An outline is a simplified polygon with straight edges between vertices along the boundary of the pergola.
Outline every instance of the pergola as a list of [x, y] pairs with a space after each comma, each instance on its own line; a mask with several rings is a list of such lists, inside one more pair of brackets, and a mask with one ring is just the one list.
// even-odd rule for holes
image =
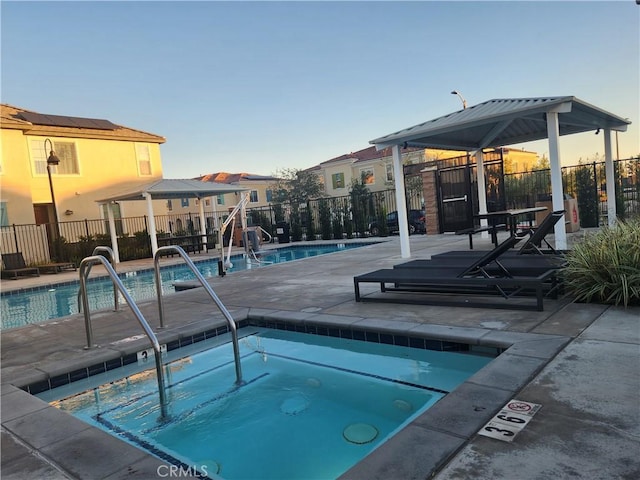
[[[193, 198], [202, 199], [228, 193], [240, 192], [247, 189], [240, 187], [226, 184], [187, 179], [163, 179], [154, 182], [139, 186], [101, 200], [96, 201], [100, 204], [107, 204], [119, 201], [139, 201], [146, 200], [149, 219], [149, 233], [151, 240], [152, 252], [154, 256], [158, 248], [157, 235], [152, 201], [160, 199], [172, 199]], [[110, 234], [116, 262], [119, 263], [119, 258], [116, 229], [112, 209], [107, 207]], [[206, 226], [204, 212], [204, 201], [199, 201], [199, 211], [201, 234], [206, 237]]]
[[[603, 132], [605, 156], [606, 189], [608, 201], [608, 223], [612, 226], [616, 218], [615, 189], [611, 136], [612, 131], [625, 131], [631, 122], [587, 103], [573, 96], [560, 97], [493, 99], [384, 136], [370, 141], [378, 150], [392, 147], [397, 206], [405, 205], [405, 191], [401, 157], [401, 148], [416, 147], [475, 152], [477, 167], [479, 214], [487, 213], [485, 180], [482, 148], [501, 147], [548, 138], [551, 171], [552, 207], [554, 211], [564, 209], [564, 200], [559, 149], [559, 136], [587, 132]], [[400, 228], [401, 257], [410, 257], [406, 210], [398, 207], [399, 224], [406, 228]], [[561, 221], [555, 225], [555, 246], [559, 249], [567, 249], [565, 223]]]

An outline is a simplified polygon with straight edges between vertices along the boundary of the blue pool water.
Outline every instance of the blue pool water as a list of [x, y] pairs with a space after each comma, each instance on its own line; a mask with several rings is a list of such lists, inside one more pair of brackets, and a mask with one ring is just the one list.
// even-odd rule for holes
[[[1, 329], [4, 330], [72, 315], [79, 312], [77, 300], [79, 281], [63, 284], [59, 284], [28, 290], [2, 293], [0, 300]], [[269, 250], [260, 257], [264, 266], [312, 257], [342, 250], [370, 245], [366, 243], [351, 243], [292, 247]], [[119, 274], [129, 293], [136, 302], [152, 299], [156, 297], [156, 290], [153, 269], [142, 271]], [[89, 303], [91, 311], [113, 307], [113, 285], [107, 277], [99, 278], [91, 277], [87, 285]], [[186, 265], [161, 267], [163, 294], [174, 293], [173, 283], [196, 279], [193, 274]], [[218, 275], [217, 258], [196, 263], [197, 267], [204, 277], [212, 277]], [[233, 266], [228, 273], [246, 269], [247, 265], [242, 256], [236, 256], [231, 259]], [[260, 268], [254, 265], [250, 268]]]
[[154, 369], [110, 379], [87, 379], [37, 395], [62, 409], [94, 425], [185, 469], [194, 469], [210, 478], [239, 479], [319, 479], [336, 478], [493, 359], [467, 354], [427, 350], [252, 327], [246, 327], [240, 342], [244, 384], [236, 388], [232, 347], [226, 343], [185, 357], [177, 358], [165, 366], [169, 416], [161, 422]]

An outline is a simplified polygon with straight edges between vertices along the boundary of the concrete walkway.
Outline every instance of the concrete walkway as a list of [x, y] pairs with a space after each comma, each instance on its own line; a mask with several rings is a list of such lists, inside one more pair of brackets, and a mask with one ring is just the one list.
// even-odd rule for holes
[[[352, 276], [401, 263], [398, 237], [390, 237], [377, 245], [232, 274], [208, 280], [237, 321], [268, 325], [289, 321], [309, 331], [322, 327], [442, 340], [504, 350], [500, 356], [342, 476], [357, 479], [404, 479], [415, 478], [462, 479], [640, 479], [640, 307], [626, 309], [594, 304], [575, 304], [569, 298], [547, 299], [543, 312], [485, 308], [448, 307], [384, 303], [355, 303]], [[56, 321], [1, 332], [2, 411], [2, 479], [92, 479], [159, 478], [158, 469], [164, 462], [74, 418], [20, 389], [54, 382], [101, 362], [108, 366], [148, 347], [133, 316], [125, 307], [118, 312], [103, 311], [92, 314], [95, 340], [101, 348], [85, 350], [84, 320], [79, 314]], [[191, 342], [225, 323], [201, 287], [164, 297], [168, 328], [157, 332], [162, 342]], [[485, 424], [512, 398], [542, 405], [529, 424], [509, 443], [477, 434]], [[412, 258], [425, 258], [442, 251], [468, 249], [466, 236], [411, 236]], [[77, 278], [77, 271], [1, 283], [3, 291]], [[138, 305], [153, 327], [157, 324], [157, 304], [153, 301]], [[118, 271], [150, 266], [150, 260], [120, 264]], [[363, 295], [379, 295], [374, 284], [362, 289]], [[476, 248], [490, 248], [489, 239], [475, 239]]]

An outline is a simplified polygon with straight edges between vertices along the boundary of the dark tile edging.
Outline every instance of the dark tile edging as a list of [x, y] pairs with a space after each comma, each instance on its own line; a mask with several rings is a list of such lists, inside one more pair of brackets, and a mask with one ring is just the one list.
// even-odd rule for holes
[[[499, 346], [487, 346], [483, 349], [477, 348], [467, 337], [461, 336], [460, 341], [440, 340], [432, 336], [426, 336], [418, 331], [411, 335], [399, 328], [380, 332], [380, 326], [375, 323], [367, 325], [360, 322], [346, 325], [339, 321], [350, 317], [332, 317], [333, 322], [321, 322], [323, 316], [312, 315], [310, 321], [300, 321], [300, 317], [283, 320], [278, 317], [278, 311], [267, 315], [249, 315], [236, 321], [239, 328], [253, 326], [361, 341], [430, 350], [480, 354], [495, 357], [505, 350]], [[121, 355], [91, 365], [79, 367], [64, 373], [46, 377], [46, 379], [18, 386], [29, 393], [36, 394], [138, 362], [136, 353], [122, 353]], [[174, 332], [165, 343], [168, 352], [209, 339], [230, 332], [226, 325], [191, 334], [178, 336]]]

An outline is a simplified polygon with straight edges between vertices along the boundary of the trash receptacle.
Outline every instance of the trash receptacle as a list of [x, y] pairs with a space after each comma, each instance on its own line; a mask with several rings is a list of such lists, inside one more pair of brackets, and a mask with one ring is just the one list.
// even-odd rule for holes
[[278, 239], [278, 243], [290, 243], [290, 228], [288, 223], [284, 222], [278, 222], [276, 225], [276, 234]]

